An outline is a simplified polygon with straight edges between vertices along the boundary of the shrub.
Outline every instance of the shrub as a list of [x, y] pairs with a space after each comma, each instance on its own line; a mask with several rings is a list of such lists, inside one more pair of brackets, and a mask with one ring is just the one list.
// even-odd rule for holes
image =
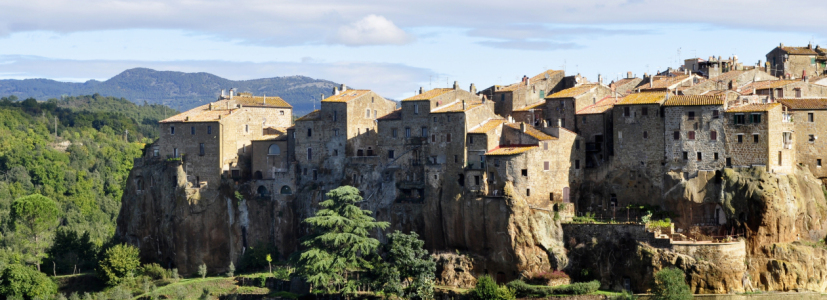
[[100, 278], [108, 284], [114, 286], [120, 284], [124, 279], [134, 273], [140, 265], [139, 256], [139, 251], [136, 247], [123, 244], [118, 244], [106, 250], [97, 270]]
[[170, 277], [175, 281], [178, 281], [180, 279], [179, 275], [178, 270], [177, 268], [173, 268], [171, 271]]
[[57, 286], [46, 274], [39, 272], [32, 267], [18, 264], [7, 265], [0, 275], [0, 295], [3, 295], [10, 299], [13, 298], [20, 298], [31, 299], [35, 297], [51, 296], [57, 292]]
[[273, 273], [274, 278], [278, 278], [277, 279], [289, 281], [293, 270], [286, 266], [281, 266], [283, 267], [276, 267], [275, 271]]
[[562, 288], [560, 293], [578, 295], [583, 295], [592, 293], [596, 291], [600, 288], [600, 282], [595, 280], [596, 281], [574, 283]]
[[565, 272], [557, 270], [551, 272], [545, 271], [541, 271], [529, 273], [526, 277], [531, 282], [536, 282], [544, 284], [549, 280], [568, 279], [569, 277]]
[[228, 267], [227, 277], [234, 277], [235, 267], [232, 261]]
[[590, 212], [586, 212], [583, 216], [576, 216], [572, 218], [572, 221], [576, 223], [582, 223], [595, 222], [595, 214]]
[[109, 299], [116, 300], [127, 300], [132, 298], [132, 293], [128, 290], [120, 286], [118, 286], [109, 291]]
[[202, 279], [206, 277], [207, 273], [207, 267], [205, 263], [202, 263], [198, 268], [198, 274]]
[[688, 286], [685, 281], [685, 273], [679, 269], [675, 268], [666, 268], [659, 271], [655, 274], [655, 284], [653, 290], [653, 298], [659, 300], [688, 300], [694, 298]]
[[266, 281], [268, 276], [265, 274], [260, 274], [258, 280], [260, 287], [264, 288], [265, 286], [266, 288]]
[[167, 279], [167, 270], [162, 267], [156, 263], [152, 263], [150, 264], [146, 264], [141, 267], [140, 272], [142, 274], [156, 280], [163, 279]]
[[530, 285], [520, 280], [516, 280], [507, 284], [508, 287], [514, 290], [517, 296], [522, 298], [529, 297], [541, 298], [556, 295], [581, 295], [593, 293], [599, 289], [600, 285], [599, 281], [581, 282], [556, 287], [534, 286]]
[[671, 227], [671, 221], [670, 217], [662, 220], [650, 220], [646, 225], [650, 228], [665, 229]]
[[477, 283], [471, 293], [474, 299], [483, 300], [511, 300], [516, 299], [515, 292], [514, 290], [506, 286], [499, 286], [490, 275], [484, 275], [478, 279]]
[[269, 265], [266, 259], [268, 254], [272, 257], [278, 257], [278, 252], [275, 246], [269, 243], [259, 242], [253, 247], [247, 249], [241, 259], [239, 269], [248, 272], [259, 270], [262, 270], [268, 267]]

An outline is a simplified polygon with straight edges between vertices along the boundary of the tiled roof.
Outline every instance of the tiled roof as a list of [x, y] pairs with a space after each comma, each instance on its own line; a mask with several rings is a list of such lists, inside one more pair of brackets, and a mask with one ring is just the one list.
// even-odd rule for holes
[[617, 98], [610, 96], [601, 100], [594, 104], [585, 107], [579, 111], [576, 112], [577, 115], [596, 114], [600, 114], [605, 112], [610, 109], [615, 105]]
[[[527, 124], [525, 125], [526, 129], [525, 134], [526, 134], [535, 138], [536, 139], [543, 141], [548, 140], [554, 140], [558, 139], [545, 133], [537, 129], [530, 125]], [[508, 126], [519, 131], [520, 129], [521, 124], [519, 123], [510, 123], [505, 125]]]
[[818, 55], [818, 54], [814, 49], [807, 47], [779, 47], [788, 54], [793, 55]]
[[386, 120], [400, 120], [402, 117], [402, 112], [400, 108], [389, 113], [388, 114], [378, 118], [377, 120], [381, 120], [379, 121]]
[[777, 101], [793, 110], [823, 110], [827, 109], [827, 99], [823, 98], [818, 99], [777, 99]]
[[621, 79], [612, 83], [612, 85], [617, 86], [621, 86], [634, 82], [635, 80], [639, 80], [639, 78], [625, 78]]
[[[530, 78], [529, 80], [529, 84], [536, 83], [537, 81], [545, 79], [545, 75], [548, 74], [549, 76], [554, 75], [554, 74], [563, 72], [564, 71], [556, 70], [548, 70], [546, 71], [541, 73]], [[511, 91], [514, 91], [520, 88], [525, 86], [525, 83], [521, 81], [522, 82], [512, 84], [502, 88], [497, 92]]]
[[650, 104], [658, 104], [662, 103], [665, 99], [667, 93], [661, 92], [642, 92], [628, 95], [622, 98], [615, 103], [615, 105], [627, 105]]
[[[210, 104], [206, 104], [175, 115], [160, 121], [160, 123], [181, 122], [201, 122], [218, 121], [220, 117], [227, 116], [231, 114], [235, 110], [222, 109], [210, 110], [209, 108]], [[226, 107], [226, 103], [224, 103], [223, 107]]]
[[546, 99], [563, 98], [570, 98], [579, 96], [584, 94], [588, 92], [597, 86], [597, 84], [582, 84], [582, 85], [563, 90], [561, 91], [545, 97]]
[[321, 101], [323, 102], [347, 102], [351, 100], [356, 99], [370, 92], [370, 90], [345, 90], [347, 91], [341, 92], [337, 95], [333, 95]]
[[260, 96], [262, 97], [254, 96], [236, 96], [238, 97], [233, 97], [232, 101], [242, 105], [242, 106], [273, 107], [291, 108], [293, 107], [280, 97], [268, 97]]
[[751, 112], [764, 112], [781, 105], [780, 103], [770, 103], [766, 104], [748, 104], [741, 106], [731, 108], [727, 110], [727, 113]]
[[719, 75], [719, 76], [712, 78], [711, 79], [711, 80], [722, 81], [726, 82], [730, 81], [738, 76], [739, 76], [745, 73], [745, 71], [741, 70], [734, 70]]
[[701, 95], [680, 95], [678, 96], [671, 96], [664, 102], [663, 106], [693, 106], [716, 105], [723, 105], [724, 101], [719, 97], [715, 96]]
[[545, 104], [544, 100], [539, 102], [525, 107], [518, 109], [512, 111], [519, 112], [526, 112], [532, 109], [542, 109], [542, 105], [543, 107]]
[[321, 111], [317, 109], [295, 120], [298, 121], [304, 121], [315, 120], [319, 120], [320, 118]]
[[500, 156], [514, 155], [522, 153], [538, 147], [539, 146], [501, 146], [486, 153], [485, 155]]
[[496, 128], [501, 124], [506, 122], [506, 120], [502, 119], [493, 119], [476, 127], [471, 129], [468, 133], [486, 133]]
[[466, 106], [464, 110], [463, 108], [462, 101], [456, 101], [448, 105], [443, 106], [431, 111], [431, 113], [444, 113], [463, 112], [474, 108], [478, 106], [482, 105], [482, 103], [478, 101], [470, 102], [466, 102]]
[[454, 90], [453, 88], [437, 88], [421, 93], [423, 94], [418, 94], [403, 100], [401, 101], [409, 101], [428, 100]]
[[752, 86], [756, 89], [754, 90], [770, 89], [779, 88], [789, 84], [800, 82], [797, 80], [771, 80], [769, 81], [761, 81], [757, 82]]
[[641, 90], [645, 90], [664, 89], [668, 88], [673, 85], [688, 79], [690, 75], [680, 75], [674, 76], [669, 77], [665, 76], [654, 76], [651, 87], [649, 83], [647, 82], [640, 85]]

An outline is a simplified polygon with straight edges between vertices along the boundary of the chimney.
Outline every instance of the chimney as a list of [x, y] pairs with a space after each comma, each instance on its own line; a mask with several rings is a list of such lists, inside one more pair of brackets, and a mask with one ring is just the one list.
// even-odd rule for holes
[[603, 83], [603, 79], [602, 74], [598, 74], [598, 83], [602, 85]]
[[652, 88], [653, 88], [653, 76], [649, 76], [649, 87]]
[[808, 49], [812, 49], [812, 43], [809, 43], [808, 45]]
[[458, 90], [459, 89], [458, 82], [456, 81], [454, 81], [453, 88], [454, 90]]
[[627, 77], [625, 78], [629, 79], [633, 78], [632, 72], [630, 71], [627, 72]]
[[808, 82], [807, 74], [806, 70], [803, 70], [802, 73], [802, 79], [804, 82]]
[[548, 126], [548, 121], [546, 120], [542, 120], [542, 126], [543, 128], [547, 128]]
[[212, 111], [213, 109], [213, 103], [210, 103], [209, 106], [209, 110]]
[[523, 133], [527, 132], [526, 131], [526, 124], [523, 122], [521, 122], [520, 125], [520, 131]]
[[420, 95], [423, 94], [423, 87], [420, 87], [419, 92]]
[[782, 48], [784, 47], [784, 44], [782, 43], [781, 42], [779, 47]]
[[225, 97], [226, 96], [225, 94], [225, 90], [223, 89], [221, 89], [221, 97], [220, 95], [219, 100]]
[[513, 117], [509, 115], [508, 117], [508, 121], [509, 123], [513, 123], [514, 122]]
[[558, 118], [557, 122], [557, 126], [558, 128], [562, 127], [562, 119], [560, 118]]
[[229, 91], [229, 99], [231, 99], [232, 101], [234, 94], [234, 90], [232, 87]]
[[345, 92], [347, 89], [346, 85], [345, 84], [341, 84], [341, 92]]
[[473, 82], [470, 86], [469, 91], [470, 93], [475, 94], [476, 94], [476, 88], [474, 83]]
[[339, 95], [339, 91], [338, 87], [334, 87], [333, 89], [333, 93], [334, 97], [335, 95]]
[[463, 98], [462, 103], [462, 107], [463, 111], [467, 109], [466, 99], [465, 101]]

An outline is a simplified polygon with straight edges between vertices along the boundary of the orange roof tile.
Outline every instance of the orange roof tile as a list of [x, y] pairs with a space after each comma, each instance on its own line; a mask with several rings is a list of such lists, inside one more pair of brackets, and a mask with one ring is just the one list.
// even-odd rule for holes
[[454, 90], [453, 88], [437, 88], [425, 92], [421, 94], [418, 94], [403, 100], [401, 101], [412, 101], [429, 100], [435, 97], [440, 96], [444, 94]]
[[532, 109], [542, 109], [542, 106], [546, 105], [544, 101], [540, 101], [540, 102], [518, 109], [512, 111], [519, 112], [524, 112], [528, 111]]
[[793, 110], [822, 110], [827, 109], [827, 99], [823, 98], [817, 99], [777, 99], [777, 101]]
[[665, 89], [675, 84], [682, 82], [690, 77], [690, 75], [680, 75], [678, 76], [654, 76], [651, 86], [648, 82], [643, 83], [639, 86], [641, 90], [646, 90]]
[[546, 99], [563, 98], [570, 98], [579, 96], [584, 94], [590, 91], [594, 88], [598, 86], [598, 84], [582, 84], [582, 85], [563, 90], [561, 91], [545, 97]]
[[501, 146], [486, 153], [485, 155], [497, 156], [501, 156], [514, 155], [522, 153], [538, 147], [539, 146]]
[[402, 113], [401, 109], [397, 109], [381, 117], [380, 117], [376, 119], [382, 121], [385, 120], [400, 120], [402, 117]]
[[661, 104], [665, 99], [667, 93], [661, 92], [642, 92], [640, 93], [636, 93], [625, 96], [616, 102], [615, 105], [628, 105], [651, 104]]
[[166, 119], [160, 121], [160, 123], [181, 122], [204, 122], [217, 121], [223, 117], [229, 115], [238, 108], [228, 109], [218, 109], [210, 110], [210, 104], [215, 105], [215, 107], [226, 107], [227, 100], [222, 100], [214, 103], [206, 104], [172, 116]]
[[638, 78], [625, 78], [621, 79], [610, 84], [619, 87], [633, 82], [637, 79], [640, 79]]
[[576, 113], [577, 115], [596, 114], [600, 114], [605, 112], [613, 107], [616, 103], [616, 99], [621, 99], [609, 96], [601, 100], [594, 104], [585, 107]]
[[[526, 124], [526, 129], [525, 133], [530, 136], [534, 138], [542, 141], [549, 140], [556, 140], [557, 138], [549, 135], [537, 129], [530, 125]], [[505, 125], [519, 131], [521, 124], [519, 123], [510, 123]]]
[[468, 133], [486, 133], [496, 128], [501, 124], [505, 123], [507, 121], [503, 119], [492, 119], [468, 131]]
[[[547, 73], [550, 76], [557, 73], [561, 73], [564, 71], [556, 70], [551, 70], [551, 69], [534, 76], [529, 79], [529, 84], [533, 84], [540, 80], [544, 80]], [[496, 91], [501, 92], [514, 91], [522, 87], [523, 88], [526, 86], [524, 82], [520, 81], [522, 82], [512, 84], [504, 87]]]
[[254, 96], [248, 96], [245, 95], [241, 96], [233, 97], [232, 101], [234, 101], [239, 104], [243, 106], [262, 107], [276, 107], [291, 108], [293, 107], [280, 97], [268, 97], [260, 96], [262, 97]]
[[317, 109], [295, 120], [298, 121], [302, 121], [319, 120], [321, 111]]
[[723, 105], [724, 100], [719, 97], [715, 96], [703, 95], [680, 95], [678, 96], [670, 96], [663, 104], [663, 106], [693, 106], [716, 105]]
[[333, 95], [321, 101], [322, 102], [347, 102], [351, 100], [359, 98], [370, 92], [370, 90], [348, 90], [341, 92], [337, 95]]
[[462, 101], [456, 101], [452, 103], [444, 106], [443, 106], [431, 111], [431, 113], [448, 113], [463, 112], [477, 107], [483, 104], [478, 101], [470, 102], [466, 102], [466, 106], [464, 110], [462, 106]]
[[818, 54], [814, 49], [807, 47], [778, 47], [783, 51], [791, 55], [818, 55]]
[[767, 104], [748, 104], [736, 107], [731, 108], [726, 111], [728, 113], [733, 113], [756, 112], [764, 112], [781, 105], [780, 103], [769, 103]]
[[728, 82], [737, 77], [745, 73], [745, 71], [741, 70], [734, 70], [721, 74], [718, 76], [711, 78], [711, 80], [722, 81]]

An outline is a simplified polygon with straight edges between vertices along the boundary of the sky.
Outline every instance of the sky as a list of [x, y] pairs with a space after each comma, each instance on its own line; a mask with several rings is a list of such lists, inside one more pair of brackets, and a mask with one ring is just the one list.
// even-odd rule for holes
[[631, 71], [637, 76], [682, 65], [683, 58], [736, 55], [744, 64], [754, 65], [779, 44], [804, 46], [810, 43], [827, 46], [827, 0], [683, 0], [538, 0], [534, 1], [448, 0], [399, 1], [395, 0], [344, 1], [340, 0], [241, 0], [229, 1], [207, 0], [0, 0], [0, 79], [46, 78], [64, 81], [106, 80], [129, 68], [140, 67], [181, 72], [206, 72], [234, 80], [300, 75], [329, 80], [364, 89], [371, 89], [388, 98], [402, 99], [413, 95], [420, 88], [450, 87], [456, 80], [464, 89], [473, 83], [480, 89], [496, 84], [516, 83], [524, 75], [531, 77], [547, 69], [564, 70], [567, 75], [580, 74], [595, 82], [600, 73], [608, 82]]

